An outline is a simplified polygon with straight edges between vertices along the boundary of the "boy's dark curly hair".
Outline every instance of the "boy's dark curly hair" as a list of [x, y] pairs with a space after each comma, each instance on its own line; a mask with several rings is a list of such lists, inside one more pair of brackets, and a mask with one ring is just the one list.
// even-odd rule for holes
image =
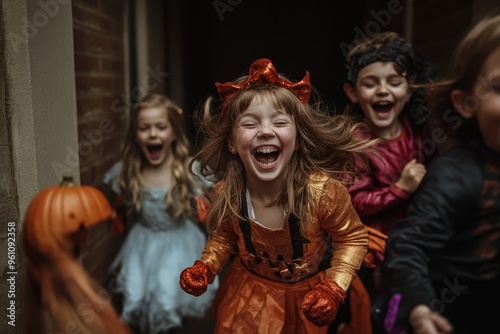
[[349, 51], [346, 64], [347, 72], [346, 78], [348, 83], [355, 87], [357, 76], [360, 70], [364, 67], [375, 62], [391, 62], [396, 65], [396, 69], [400, 74], [404, 74], [409, 84], [413, 89], [413, 93], [410, 101], [406, 104], [404, 112], [408, 113], [413, 124], [420, 125], [426, 123], [430, 115], [430, 109], [426, 102], [424, 89], [418, 86], [423, 84], [427, 84], [434, 80], [436, 75], [433, 67], [428, 63], [423, 61], [411, 44], [407, 42], [395, 32], [383, 32], [358, 42]]

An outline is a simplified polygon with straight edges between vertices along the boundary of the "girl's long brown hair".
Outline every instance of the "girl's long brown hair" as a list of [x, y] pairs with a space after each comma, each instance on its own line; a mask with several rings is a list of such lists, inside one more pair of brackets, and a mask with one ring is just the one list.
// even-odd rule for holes
[[211, 200], [211, 209], [207, 218], [207, 225], [212, 231], [218, 228], [222, 221], [238, 217], [238, 209], [243, 200], [242, 196], [245, 185], [245, 170], [239, 157], [228, 150], [228, 141], [232, 133], [232, 128], [241, 112], [247, 109], [253, 99], [257, 97], [266, 97], [278, 108], [282, 109], [293, 117], [298, 131], [299, 149], [294, 153], [286, 171], [282, 187], [283, 191], [273, 204], [280, 205], [298, 217], [301, 223], [301, 229], [305, 234], [309, 229], [309, 217], [310, 209], [316, 206], [310, 195], [309, 180], [312, 175], [318, 173], [334, 178], [342, 182], [346, 180], [345, 175], [354, 175], [354, 167], [357, 159], [363, 159], [364, 155], [377, 141], [367, 139], [362, 133], [369, 131], [366, 126], [351, 117], [342, 115], [331, 116], [321, 109], [321, 104], [307, 105], [303, 104], [287, 89], [277, 86], [265, 84], [257, 84], [240, 92], [228, 105], [223, 118], [219, 119], [212, 110], [213, 98], [208, 98], [200, 115], [201, 129], [205, 140], [200, 150], [195, 157], [200, 161], [201, 174], [207, 177], [212, 177], [214, 182], [223, 181], [222, 190], [213, 192]]
[[143, 184], [141, 176], [141, 172], [144, 165], [147, 162], [136, 142], [137, 128], [137, 119], [140, 112], [145, 109], [154, 108], [164, 108], [167, 112], [167, 117], [175, 133], [176, 139], [172, 144], [172, 152], [174, 156], [172, 164], [172, 169], [173, 183], [167, 194], [166, 202], [169, 212], [175, 217], [192, 214], [192, 207], [191, 202], [192, 192], [198, 190], [189, 167], [190, 159], [189, 142], [183, 130], [182, 115], [182, 110], [169, 99], [163, 95], [157, 94], [149, 94], [140, 100], [132, 112], [128, 128], [122, 150], [123, 164], [119, 177], [119, 183], [123, 193], [128, 201], [134, 206], [138, 212], [140, 209], [140, 192]]

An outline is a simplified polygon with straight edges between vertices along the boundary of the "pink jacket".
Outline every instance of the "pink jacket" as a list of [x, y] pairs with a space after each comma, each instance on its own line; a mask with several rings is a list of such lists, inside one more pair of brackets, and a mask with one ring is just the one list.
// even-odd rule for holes
[[409, 122], [406, 118], [402, 118], [403, 129], [400, 136], [378, 145], [378, 154], [370, 155], [368, 169], [358, 166], [357, 170], [362, 176], [356, 179], [353, 185], [349, 187], [353, 205], [364, 224], [372, 227], [386, 234], [405, 216], [407, 208], [410, 202], [410, 195], [395, 185], [399, 178], [402, 170], [407, 163], [414, 158], [422, 163], [422, 138], [415, 135]]

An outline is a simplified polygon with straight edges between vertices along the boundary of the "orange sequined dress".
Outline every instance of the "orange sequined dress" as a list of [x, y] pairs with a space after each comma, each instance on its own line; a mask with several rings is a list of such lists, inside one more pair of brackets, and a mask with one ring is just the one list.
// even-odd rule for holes
[[[345, 291], [349, 286], [361, 264], [366, 253], [368, 241], [366, 231], [351, 203], [347, 189], [340, 183], [332, 179], [318, 176], [310, 184], [310, 193], [315, 199], [316, 206], [311, 213], [312, 232], [305, 236], [301, 235], [298, 220], [295, 216], [289, 215], [280, 229], [273, 230], [263, 226], [251, 218], [252, 211], [250, 198], [239, 208], [241, 215], [250, 219], [224, 222], [207, 243], [201, 259], [215, 273], [219, 273], [229, 259], [235, 243], [240, 251], [225, 276], [214, 305], [214, 313], [216, 320], [215, 333], [264, 333], [268, 334], [285, 333], [326, 333], [327, 327], [318, 328], [306, 319], [300, 308], [304, 295], [308, 292], [326, 276], [332, 279]], [[331, 260], [326, 270], [321, 270], [320, 265], [327, 259]], [[331, 238], [333, 254], [330, 259], [329, 238]]]

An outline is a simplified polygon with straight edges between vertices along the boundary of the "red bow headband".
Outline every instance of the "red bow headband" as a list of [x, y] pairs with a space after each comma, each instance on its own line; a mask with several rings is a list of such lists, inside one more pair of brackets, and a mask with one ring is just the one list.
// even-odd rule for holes
[[304, 104], [308, 102], [311, 92], [311, 85], [309, 79], [309, 73], [307, 70], [303, 79], [297, 83], [293, 83], [279, 76], [271, 61], [263, 58], [255, 61], [250, 67], [248, 77], [240, 83], [237, 84], [232, 82], [223, 83], [216, 82], [215, 84], [224, 107], [231, 101], [238, 92], [251, 86], [257, 83], [265, 83], [282, 87], [289, 90]]

